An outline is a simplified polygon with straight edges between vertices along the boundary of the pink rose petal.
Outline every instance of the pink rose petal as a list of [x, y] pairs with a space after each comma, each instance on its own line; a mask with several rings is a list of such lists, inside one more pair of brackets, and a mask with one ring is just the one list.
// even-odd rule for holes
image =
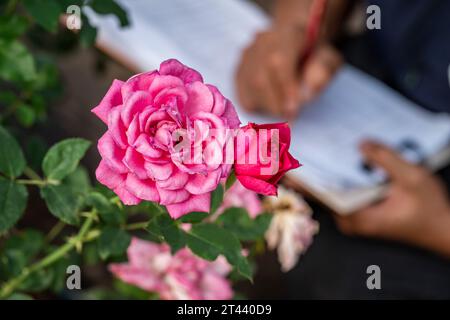
[[121, 149], [115, 142], [108, 131], [98, 140], [98, 149], [101, 156], [112, 169], [119, 173], [125, 173], [128, 171], [126, 167], [122, 162], [125, 155], [125, 150]]
[[155, 182], [149, 179], [143, 180], [139, 179], [136, 175], [130, 173], [127, 176], [125, 183], [126, 189], [136, 197], [140, 199], [146, 200], [148, 201], [159, 202], [160, 198], [156, 187]]
[[140, 154], [131, 147], [129, 147], [126, 151], [123, 161], [129, 170], [129, 172], [134, 173], [140, 179], [147, 179], [148, 177], [147, 171], [145, 170], [144, 163], [145, 161], [141, 154]]
[[152, 106], [152, 100], [151, 96], [148, 92], [142, 91], [138, 91], [129, 95], [128, 99], [125, 102], [121, 114], [122, 119], [124, 124], [128, 127], [135, 115], [142, 112], [146, 108]]
[[211, 197], [210, 193], [199, 195], [192, 195], [190, 198], [183, 202], [175, 204], [165, 205], [168, 211], [170, 216], [174, 219], [176, 219], [188, 213], [193, 212], [209, 212], [210, 206], [210, 201]]
[[92, 109], [92, 112], [98, 116], [105, 124], [108, 124], [108, 117], [110, 110], [114, 107], [122, 104], [121, 86], [125, 83], [119, 80], [114, 80], [111, 86], [104, 97], [101, 101], [99, 105]]
[[198, 81], [203, 82], [202, 76], [198, 72], [193, 69], [186, 66], [177, 60], [175, 59], [170, 59], [163, 62], [160, 67], [160, 74], [167, 75], [172, 75], [177, 77], [183, 80], [186, 84]]

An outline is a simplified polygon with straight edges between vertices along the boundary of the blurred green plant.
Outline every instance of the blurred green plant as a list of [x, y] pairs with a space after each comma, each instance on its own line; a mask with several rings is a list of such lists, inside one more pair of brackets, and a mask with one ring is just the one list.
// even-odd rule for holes
[[1, 0], [0, 5], [0, 10], [2, 14], [0, 18], [0, 124], [10, 124], [14, 121], [23, 127], [28, 128], [32, 126], [37, 122], [44, 122], [46, 115], [46, 110], [54, 97], [63, 90], [59, 84], [59, 75], [48, 47], [37, 50], [30, 49], [33, 45], [33, 36], [37, 33], [55, 38], [69, 32], [62, 22], [61, 16], [71, 12], [67, 12], [70, 6], [77, 6], [80, 10], [81, 28], [77, 34], [78, 41], [85, 46], [90, 46], [94, 44], [97, 32], [83, 12], [87, 6], [97, 13], [103, 15], [111, 14], [117, 17], [121, 26], [127, 26], [129, 22], [126, 11], [113, 0]]

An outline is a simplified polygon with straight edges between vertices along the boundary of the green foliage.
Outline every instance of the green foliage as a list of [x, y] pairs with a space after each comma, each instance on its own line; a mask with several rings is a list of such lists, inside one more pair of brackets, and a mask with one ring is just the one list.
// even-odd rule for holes
[[212, 192], [211, 196], [211, 200], [210, 213], [214, 213], [218, 209], [221, 204], [223, 200], [224, 192], [224, 190], [221, 184], [219, 184], [216, 189]]
[[[0, 98], [0, 107], [6, 107], [0, 116], [0, 123], [10, 122], [13, 116], [19, 124], [26, 128], [30, 127], [45, 118], [46, 110], [51, 99], [59, 93], [58, 86], [58, 72], [52, 57], [44, 52], [49, 50], [47, 46], [37, 54], [34, 54], [35, 50], [29, 51], [26, 47], [31, 43], [42, 44], [38, 39], [46, 39], [50, 34], [57, 39], [63, 36], [65, 27], [60, 26], [60, 15], [66, 13], [68, 6], [77, 5], [82, 9], [88, 5], [96, 12], [103, 15], [110, 14], [116, 16], [121, 26], [125, 26], [129, 24], [127, 13], [115, 0], [18, 0], [9, 2], [2, 5], [2, 14], [0, 18], [0, 81], [9, 83], [7, 88], [12, 87], [16, 93], [16, 97], [7, 103]], [[94, 45], [97, 34], [97, 30], [90, 22], [87, 16], [81, 11], [82, 26], [81, 30], [73, 35], [77, 34], [82, 45], [87, 46]]]
[[21, 175], [26, 165], [25, 158], [23, 154], [22, 150], [17, 142], [4, 128], [0, 126], [0, 173], [13, 178]]
[[18, 15], [14, 15], [12, 16], [4, 16], [0, 17], [0, 38], [5, 40], [9, 40], [17, 38], [23, 34], [26, 30], [28, 28], [29, 24], [26, 18]]
[[28, 193], [26, 187], [22, 185], [16, 184], [15, 182], [1, 178], [0, 179], [0, 232], [6, 231], [14, 225], [19, 220], [23, 213], [25, 209], [28, 197]]
[[58, 0], [23, 0], [23, 3], [26, 9], [36, 22], [38, 24], [50, 32], [56, 32], [58, 26], [60, 14], [64, 11]]
[[24, 151], [27, 162], [32, 169], [37, 170], [41, 167], [41, 164], [47, 150], [47, 145], [44, 139], [39, 136], [35, 135], [31, 135], [27, 137], [26, 145], [25, 143], [24, 147]]
[[102, 221], [107, 224], [114, 225], [118, 226], [124, 224], [126, 219], [126, 216], [123, 210], [109, 201], [104, 195], [98, 192], [91, 192], [87, 197], [86, 202], [88, 205], [94, 207], [97, 211]]
[[16, 293], [15, 293], [10, 296], [9, 296], [7, 300], [33, 300], [33, 298], [29, 295], [22, 293], [18, 292]]
[[229, 176], [226, 181], [225, 186], [225, 190], [227, 190], [232, 187], [236, 180], [237, 179], [235, 174], [234, 170], [232, 170]]
[[185, 246], [185, 236], [183, 230], [180, 229], [176, 221], [175, 221], [165, 212], [156, 215], [150, 222], [147, 226], [146, 230], [163, 241], [167, 242], [171, 248], [172, 253], [174, 253]]
[[26, 127], [30, 127], [34, 124], [36, 117], [35, 111], [33, 110], [32, 106], [22, 103], [16, 108], [15, 115], [17, 120], [22, 126]]
[[205, 212], [191, 212], [179, 218], [178, 220], [183, 223], [198, 223], [204, 220], [209, 214]]
[[118, 5], [116, 1], [112, 0], [92, 0], [90, 3], [91, 8], [96, 12], [99, 14], [111, 14], [115, 15], [118, 19], [122, 27], [128, 26], [129, 24], [128, 16], [126, 11]]
[[91, 185], [89, 175], [86, 169], [82, 166], [78, 166], [74, 171], [64, 178], [63, 183], [71, 187], [75, 195], [79, 197], [81, 202], [87, 195], [91, 188]]
[[108, 227], [103, 228], [101, 235], [98, 241], [98, 248], [101, 259], [106, 259], [111, 256], [116, 256], [120, 255], [124, 253], [128, 247], [131, 240], [131, 236], [125, 231], [119, 228], [111, 226], [106, 226]]
[[214, 261], [220, 254], [224, 255], [230, 264], [234, 266], [239, 273], [251, 281], [252, 277], [252, 272], [247, 260], [242, 254], [242, 248], [239, 240], [234, 235], [234, 234], [214, 224], [199, 224], [193, 226], [187, 236], [187, 245], [195, 254], [207, 260]]
[[34, 59], [26, 47], [20, 42], [16, 40], [7, 40], [0, 38], [0, 78], [15, 83], [22, 83], [32, 81], [36, 76], [36, 68]]
[[82, 18], [83, 27], [81, 29], [79, 35], [81, 44], [85, 47], [89, 47], [94, 45], [95, 43], [96, 38], [97, 34], [97, 29], [91, 24], [86, 16], [87, 15], [82, 14], [81, 18]]
[[250, 218], [248, 212], [243, 208], [233, 208], [235, 207], [226, 209], [218, 218], [217, 222], [223, 225], [223, 227], [232, 232], [241, 240], [245, 241], [249, 241], [256, 240], [263, 237], [271, 221], [272, 215], [267, 213], [259, 215], [254, 219]]
[[53, 180], [61, 180], [76, 169], [79, 162], [86, 152], [90, 145], [90, 142], [86, 140], [78, 138], [73, 138], [64, 140], [51, 147], [45, 156], [42, 165], [42, 169], [46, 177]]
[[44, 237], [42, 233], [35, 230], [27, 229], [16, 235], [11, 236], [4, 244], [0, 254], [3, 257], [0, 261], [0, 274], [3, 279], [19, 275], [22, 269], [37, 255], [44, 245]]
[[133, 299], [138, 300], [148, 300], [152, 297], [150, 292], [144, 291], [144, 290], [132, 285], [127, 284], [122, 281], [115, 279], [113, 284], [115, 289], [116, 289], [121, 298]]
[[74, 196], [73, 190], [70, 186], [64, 185], [48, 185], [41, 188], [40, 195], [45, 201], [50, 212], [56, 217], [60, 219], [66, 223], [75, 225], [79, 223], [79, 218], [78, 211], [80, 207], [80, 202], [78, 197]]

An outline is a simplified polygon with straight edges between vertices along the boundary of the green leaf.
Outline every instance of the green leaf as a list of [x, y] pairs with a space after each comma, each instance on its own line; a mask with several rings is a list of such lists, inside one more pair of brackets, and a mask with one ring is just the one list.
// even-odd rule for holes
[[31, 106], [30, 106], [26, 104], [20, 104], [17, 108], [15, 112], [15, 115], [18, 121], [22, 126], [26, 127], [30, 127], [34, 124], [35, 120], [35, 113]]
[[256, 240], [263, 237], [270, 223], [272, 215], [267, 213], [258, 215], [255, 219], [252, 219], [244, 208], [239, 208], [233, 207], [227, 209], [220, 215], [216, 221], [218, 223], [228, 230], [234, 233], [240, 240], [247, 241]]
[[27, 291], [32, 292], [39, 292], [48, 289], [51, 284], [54, 278], [54, 273], [52, 269], [42, 269], [30, 274], [18, 287], [19, 290]]
[[18, 275], [26, 265], [30, 264], [33, 258], [41, 251], [44, 246], [44, 235], [39, 231], [31, 229], [27, 229], [13, 235], [6, 240], [3, 246], [3, 250], [0, 254], [1, 257], [0, 262], [0, 266], [1, 272], [7, 279]]
[[108, 224], [118, 225], [122, 224], [126, 221], [126, 217], [125, 213], [116, 206], [109, 201], [105, 196], [98, 192], [93, 192], [88, 195], [87, 200], [87, 204], [94, 207], [97, 211], [101, 219]]
[[167, 212], [164, 206], [160, 205], [159, 204], [154, 202], [147, 201], [143, 203], [145, 204], [151, 214], [167, 214]]
[[82, 256], [82, 260], [84, 265], [89, 266], [97, 265], [101, 260], [99, 255], [98, 248], [98, 244], [94, 242], [88, 242], [83, 245]]
[[234, 170], [232, 170], [226, 181], [225, 186], [225, 190], [227, 190], [232, 187], [236, 180], [236, 176]]
[[62, 184], [57, 186], [53, 185], [48, 185], [43, 187], [40, 192], [41, 196], [45, 201], [49, 210], [52, 214], [66, 223], [74, 225], [78, 223], [79, 219], [78, 212], [80, 205], [80, 198], [74, 194], [74, 190], [69, 186]]
[[19, 100], [18, 99], [17, 97], [13, 92], [7, 91], [4, 91], [0, 92], [0, 103], [3, 105], [8, 106], [14, 103]]
[[36, 70], [34, 58], [23, 44], [18, 41], [8, 41], [0, 38], [0, 77], [7, 81], [18, 83], [27, 82], [33, 80], [36, 76]]
[[98, 241], [99, 251], [100, 256], [102, 259], [106, 259], [111, 256], [117, 256], [123, 254], [127, 249], [129, 245], [131, 240], [131, 236], [125, 231], [119, 228], [111, 226], [106, 226], [102, 231]]
[[14, 225], [15, 225], [22, 215], [26, 207], [28, 196], [28, 192], [25, 186], [16, 183], [12, 181], [0, 178], [0, 232], [6, 231]]
[[182, 222], [183, 223], [198, 223], [200, 222], [208, 216], [209, 214], [205, 212], [191, 212], [179, 218], [178, 221]]
[[64, 178], [63, 183], [63, 184], [71, 187], [75, 193], [79, 195], [84, 197], [87, 194], [91, 187], [91, 184], [88, 172], [87, 171], [83, 166], [78, 166], [75, 170], [66, 177]]
[[7, 300], [33, 300], [33, 298], [29, 295], [22, 293], [14, 293], [8, 297]]
[[149, 232], [167, 242], [171, 248], [171, 253], [176, 253], [180, 249], [184, 247], [186, 243], [185, 236], [184, 232], [179, 228], [177, 224], [167, 213], [163, 213], [156, 216], [149, 224], [146, 229]]
[[216, 211], [222, 203], [223, 201], [224, 192], [223, 188], [221, 184], [219, 184], [216, 189], [212, 192], [211, 197], [210, 213], [212, 214], [216, 212]]
[[187, 233], [187, 244], [193, 253], [204, 259], [212, 261], [216, 259], [220, 254], [224, 255], [230, 264], [234, 266], [239, 273], [250, 280], [252, 279], [252, 272], [249, 264], [246, 258], [242, 256], [242, 249], [239, 240], [230, 232], [214, 224], [200, 224], [196, 225], [193, 225], [189, 233]]
[[[39, 91], [52, 88], [56, 88], [59, 77], [57, 68], [53, 62], [44, 60], [44, 62], [42, 59], [38, 61], [39, 63], [37, 70], [36, 77], [30, 85], [30, 89], [33, 91]], [[34, 98], [39, 97], [39, 95], [33, 95], [32, 99], [32, 103], [35, 107], [37, 112], [42, 109], [41, 102], [43, 102]]]
[[0, 172], [10, 177], [16, 177], [21, 175], [26, 165], [25, 158], [21, 149], [19, 145], [16, 141], [4, 128], [0, 126]]
[[76, 169], [80, 160], [84, 155], [91, 143], [85, 139], [77, 138], [70, 138], [72, 139], [67, 139], [60, 142], [51, 147], [43, 159], [42, 168], [45, 175], [48, 179], [61, 180]]
[[123, 27], [129, 25], [129, 22], [127, 13], [116, 1], [112, 0], [93, 0], [90, 4], [91, 7], [96, 13], [101, 14], [111, 14], [115, 15], [118, 19], [120, 23], [121, 27]]
[[0, 265], [1, 277], [5, 279], [13, 277], [18, 276], [23, 269], [28, 264], [28, 260], [25, 252], [21, 250], [17, 249], [9, 249], [11, 250], [6, 250], [1, 254]]
[[28, 135], [26, 143], [24, 147], [25, 156], [30, 167], [37, 171], [41, 166], [42, 161], [45, 155], [48, 148], [45, 140], [41, 137], [37, 135]]
[[241, 255], [237, 255], [235, 256], [227, 257], [227, 258], [230, 263], [230, 264], [234, 266], [236, 271], [251, 282], [253, 282], [253, 271], [249, 262], [248, 259]]
[[36, 255], [41, 251], [44, 245], [44, 240], [45, 238], [43, 234], [39, 231], [31, 229], [26, 229], [17, 234], [12, 236], [8, 239], [6, 241], [4, 245], [4, 250], [19, 250], [23, 251], [26, 255], [29, 261]]
[[11, 15], [9, 16], [4, 16], [0, 17], [0, 38], [5, 39], [11, 39], [16, 38], [22, 35], [28, 27], [28, 23], [26, 18], [22, 16], [16, 15]]
[[89, 47], [94, 46], [97, 35], [97, 28], [91, 25], [87, 17], [83, 14], [81, 15], [82, 21], [82, 27], [79, 33], [80, 40], [81, 44], [85, 47]]
[[114, 289], [117, 290], [121, 297], [124, 298], [135, 300], [149, 300], [151, 297], [152, 293], [149, 292], [135, 286], [126, 283], [117, 279], [115, 279], [113, 283]]
[[56, 32], [58, 26], [60, 14], [63, 12], [63, 9], [58, 2], [58, 0], [23, 0], [24, 5], [29, 14], [33, 17], [37, 24], [38, 24], [50, 32]]

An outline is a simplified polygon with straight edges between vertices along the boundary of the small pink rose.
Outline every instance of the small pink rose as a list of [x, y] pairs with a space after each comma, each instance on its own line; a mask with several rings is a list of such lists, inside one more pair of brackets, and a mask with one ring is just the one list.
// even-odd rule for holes
[[250, 122], [247, 126], [242, 127], [236, 137], [236, 154], [234, 167], [236, 176], [243, 186], [248, 189], [264, 195], [277, 195], [277, 183], [288, 171], [299, 167], [300, 163], [289, 152], [291, 136], [290, 129], [287, 123], [279, 123], [259, 125]]

